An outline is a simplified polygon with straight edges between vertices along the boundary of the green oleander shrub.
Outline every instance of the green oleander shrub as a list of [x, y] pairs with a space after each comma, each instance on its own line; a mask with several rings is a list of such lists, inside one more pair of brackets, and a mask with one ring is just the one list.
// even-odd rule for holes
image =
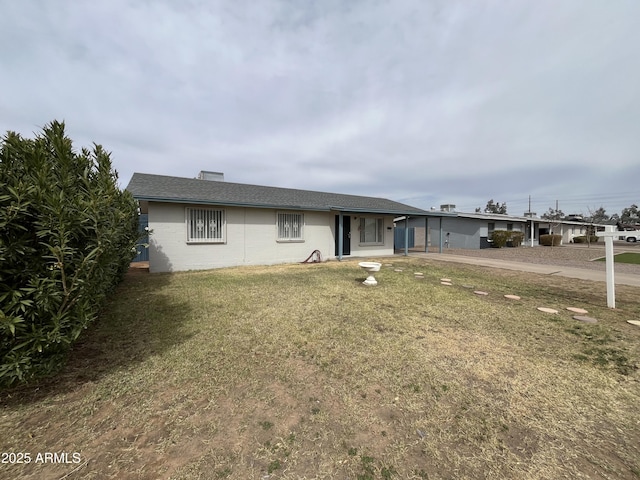
[[121, 191], [117, 185], [117, 173], [113, 170], [109, 154], [99, 145], [75, 151], [64, 130], [64, 123], [54, 121], [33, 139], [24, 138], [14, 132], [7, 132], [0, 144], [0, 285], [0, 386], [10, 385], [54, 372], [60, 368], [71, 345], [95, 317], [104, 300], [124, 276], [135, 253], [134, 247], [138, 238], [137, 204], [129, 192]]

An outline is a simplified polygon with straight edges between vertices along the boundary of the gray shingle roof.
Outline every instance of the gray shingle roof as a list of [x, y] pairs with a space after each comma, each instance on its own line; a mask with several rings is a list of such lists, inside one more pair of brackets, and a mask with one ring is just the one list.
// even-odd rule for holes
[[244, 184], [138, 173], [134, 173], [126, 189], [138, 200], [222, 205], [231, 206], [243, 206], [263, 208], [277, 208], [301, 210], [308, 210], [383, 213], [399, 215], [428, 215], [429, 212], [391, 200], [380, 198], [273, 187]]

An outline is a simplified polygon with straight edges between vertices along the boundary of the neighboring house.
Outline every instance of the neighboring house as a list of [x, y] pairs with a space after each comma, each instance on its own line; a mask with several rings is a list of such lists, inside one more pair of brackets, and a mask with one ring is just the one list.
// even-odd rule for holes
[[[448, 240], [448, 247], [453, 248], [489, 248], [491, 245], [491, 238], [495, 230], [506, 230], [522, 232], [525, 237], [525, 241], [530, 243], [531, 237], [531, 219], [526, 217], [520, 217], [503, 214], [473, 213], [463, 213], [461, 212], [456, 214], [455, 218], [447, 220], [443, 226], [445, 242]], [[538, 238], [536, 225], [534, 221], [534, 241], [537, 245]]]
[[[562, 235], [561, 244], [573, 243], [573, 237], [586, 235], [588, 228], [590, 224], [583, 222], [563, 220], [557, 221], [553, 221], [538, 219], [539, 223], [539, 228], [540, 234], [547, 234]], [[594, 225], [594, 227], [598, 227], [600, 225]]]
[[[494, 230], [510, 230], [524, 233], [523, 246], [538, 246], [540, 235], [552, 233], [562, 235], [562, 243], [570, 243], [575, 236], [585, 235], [588, 225], [583, 222], [569, 221], [552, 222], [536, 217], [501, 214], [455, 212], [450, 209], [444, 209], [441, 217], [434, 222], [429, 218], [427, 222], [422, 218], [409, 218], [408, 227], [413, 230], [412, 235], [417, 239], [427, 238], [428, 246], [438, 248], [482, 249], [491, 247], [491, 238]], [[404, 228], [405, 222], [403, 217], [396, 219], [396, 225]]]
[[126, 189], [139, 201], [141, 214], [148, 214], [148, 227], [152, 233], [149, 240], [149, 264], [151, 272], [194, 270], [243, 265], [261, 265], [304, 261], [317, 249], [324, 259], [347, 256], [368, 257], [394, 254], [393, 218], [399, 215], [424, 216], [429, 212], [387, 199], [225, 182], [222, 175], [211, 172], [201, 172], [200, 179], [195, 179], [135, 173]]
[[[512, 230], [524, 232], [527, 239], [530, 231], [530, 219], [497, 214], [465, 213], [444, 210], [440, 212], [437, 219], [429, 217], [427, 221], [421, 218], [410, 218], [408, 224], [415, 238], [426, 239], [428, 246], [441, 249], [446, 248], [473, 249], [489, 248], [491, 236], [494, 230]], [[404, 228], [406, 221], [404, 217], [396, 218], [396, 227]], [[433, 211], [430, 215], [436, 215]]]

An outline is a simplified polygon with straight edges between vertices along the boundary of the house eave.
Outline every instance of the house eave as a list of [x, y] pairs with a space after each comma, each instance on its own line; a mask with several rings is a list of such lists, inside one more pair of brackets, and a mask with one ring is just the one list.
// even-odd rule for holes
[[436, 211], [438, 212], [423, 211], [425, 212], [410, 212], [402, 211], [404, 212], [397, 213], [398, 217], [394, 218], [394, 222], [399, 222], [404, 221], [407, 216], [410, 218], [423, 217], [456, 217], [457, 215], [456, 213], [446, 212]]
[[345, 213], [355, 213], [362, 214], [369, 213], [373, 214], [396, 215], [421, 216], [427, 216], [427, 213], [422, 213], [418, 211], [413, 211], [389, 209], [360, 208], [349, 207], [331, 206], [328, 210], [335, 211]]
[[[271, 204], [263, 204], [206, 200], [186, 198], [175, 198], [147, 196], [134, 195], [134, 198], [139, 201], [166, 203], [193, 204], [202, 205], [212, 205], [230, 207], [251, 208], [289, 210], [304, 211], [321, 211], [325, 212], [334, 211], [341, 211], [345, 213], [366, 213], [395, 215], [408, 214], [404, 211], [398, 211], [386, 209], [369, 209], [331, 206], [329, 207], [318, 207], [299, 205]], [[415, 216], [420, 215], [418, 212], [409, 212], [410, 215]]]

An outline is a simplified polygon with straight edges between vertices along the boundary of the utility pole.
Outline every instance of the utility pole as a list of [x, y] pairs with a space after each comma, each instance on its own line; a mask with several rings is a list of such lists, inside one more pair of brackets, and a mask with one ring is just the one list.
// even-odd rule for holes
[[530, 246], [533, 247], [534, 245], [534, 235], [535, 237], [534, 228], [534, 224], [533, 215], [531, 209], [531, 195], [529, 195], [528, 198], [528, 212], [530, 220]]

